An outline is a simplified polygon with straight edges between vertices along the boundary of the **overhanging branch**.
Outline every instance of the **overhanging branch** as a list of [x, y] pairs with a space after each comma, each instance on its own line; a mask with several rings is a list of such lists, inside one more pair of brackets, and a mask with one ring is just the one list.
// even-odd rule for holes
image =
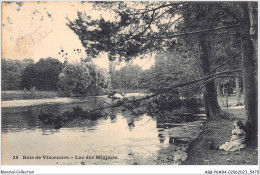
[[234, 58], [243, 51], [241, 50], [239, 51], [230, 57], [225, 61], [217, 66], [212, 70], [207, 74], [209, 74], [216, 71], [216, 70], [227, 63]]
[[91, 110], [92, 111], [102, 110], [111, 108], [123, 106], [121, 105], [126, 104], [141, 101], [149, 99], [155, 97], [159, 95], [164, 94], [173, 90], [180, 87], [188, 86], [188, 85], [203, 81], [206, 83], [209, 81], [211, 81], [216, 78], [220, 75], [231, 73], [240, 72], [243, 70], [239, 69], [238, 70], [234, 70], [228, 71], [218, 72], [214, 74], [208, 75], [202, 78], [198, 79], [185, 83], [176, 85], [169, 88], [165, 89], [161, 92], [153, 93], [155, 94], [145, 96], [145, 97], [134, 100], [131, 100], [123, 101], [117, 104], [115, 104], [101, 108], [99, 108]]
[[[167, 33], [167, 34], [162, 36], [161, 34], [156, 34], [150, 37], [150, 39], [156, 39], [154, 40], [160, 39], [158, 40], [163, 39], [167, 39], [174, 38], [187, 35], [197, 34], [201, 33], [205, 33], [218, 30], [227, 29], [237, 27], [240, 25], [238, 24], [233, 24], [235, 25], [224, 26], [216, 27], [216, 28], [200, 30], [189, 32], [175, 34], [171, 34]], [[133, 36], [133, 37], [126, 39], [123, 41], [122, 41], [114, 44], [119, 44], [119, 45], [126, 41], [136, 38], [136, 36]], [[139, 36], [140, 38], [147, 39], [147, 36], [136, 35]], [[178, 17], [177, 21], [179, 19]]]
[[218, 30], [232, 28], [237, 27], [240, 25], [238, 24], [233, 24], [235, 25], [223, 26], [210, 29], [199, 30], [195, 31], [182, 33], [169, 35], [165, 36], [166, 37], [162, 39], [165, 39], [173, 38], [186, 35], [188, 35], [202, 33], [206, 33], [212, 31]]
[[154, 10], [150, 21], [148, 25], [142, 32], [137, 35], [132, 36], [130, 39], [143, 35], [149, 28], [151, 25], [154, 19], [155, 11], [156, 10]]

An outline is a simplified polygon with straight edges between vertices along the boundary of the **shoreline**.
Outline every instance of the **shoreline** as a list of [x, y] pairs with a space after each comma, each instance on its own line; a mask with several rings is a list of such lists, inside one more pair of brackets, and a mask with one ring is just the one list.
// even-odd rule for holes
[[258, 165], [258, 149], [257, 145], [255, 146], [250, 146], [238, 151], [229, 152], [222, 150], [216, 149], [212, 149], [212, 144], [214, 147], [218, 147], [223, 144], [227, 141], [229, 141], [232, 134], [234, 120], [238, 119], [243, 121], [245, 117], [245, 108], [238, 109], [223, 109], [222, 110], [231, 114], [235, 118], [231, 119], [221, 119], [219, 118], [210, 120], [205, 122], [202, 131], [199, 135], [190, 145], [187, 151], [188, 156], [186, 160], [181, 164], [186, 165]]
[[[50, 104], [65, 104], [77, 102], [81, 102], [85, 100], [87, 99], [85, 98], [94, 98], [92, 97], [101, 98], [105, 98], [108, 96], [106, 95], [98, 95], [94, 96], [90, 95], [88, 96], [76, 97], [57, 97], [59, 96], [54, 97], [44, 98], [26, 99], [21, 99], [5, 100], [4, 101], [2, 97], [1, 103], [1, 107], [4, 108], [8, 108], [23, 107], [34, 106]], [[142, 96], [142, 94], [140, 93], [131, 92], [133, 93], [128, 93], [127, 92], [126, 97], [136, 96]]]
[[18, 100], [1, 101], [1, 107], [4, 108], [8, 108], [23, 107], [34, 106], [50, 104], [64, 104], [76, 102], [79, 100], [75, 98], [63, 97], [57, 97], [55, 98], [34, 99]]

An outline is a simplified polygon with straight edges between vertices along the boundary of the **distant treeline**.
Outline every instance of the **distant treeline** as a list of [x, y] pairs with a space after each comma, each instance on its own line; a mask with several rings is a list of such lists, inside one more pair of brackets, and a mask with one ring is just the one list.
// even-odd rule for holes
[[32, 90], [30, 89], [53, 91], [58, 91], [66, 95], [80, 95], [84, 94], [88, 95], [97, 94], [103, 93], [104, 89], [107, 89], [110, 85], [110, 76], [106, 70], [99, 67], [95, 65], [90, 61], [89, 62], [83, 61], [80, 63], [75, 63], [71, 64], [67, 63], [62, 63], [57, 59], [48, 57], [50, 58], [43, 58], [36, 62], [31, 59], [18, 60], [2, 59], [1, 68], [1, 72], [2, 90], [6, 91], [11, 90]]
[[[125, 90], [149, 90], [152, 92], [157, 92], [176, 84], [194, 79], [198, 76], [198, 70], [194, 68], [195, 66], [191, 63], [183, 65], [182, 63], [188, 60], [183, 60], [184, 58], [163, 53], [165, 54], [157, 54], [155, 57], [155, 64], [145, 71], [139, 65], [128, 64], [118, 70], [115, 70], [115, 66], [116, 62], [110, 62], [109, 72], [105, 69], [101, 68], [94, 64], [91, 59], [82, 59], [81, 62], [73, 63], [61, 62], [57, 59], [53, 58], [43, 58], [36, 62], [32, 59], [16, 60], [2, 59], [2, 90], [28, 90], [57, 91], [61, 94], [66, 96], [79, 95], [79, 96], [86, 95], [98, 95], [107, 93], [111, 88]], [[189, 71], [185, 70], [189, 67]], [[191, 92], [187, 90], [188, 94]]]
[[27, 66], [27, 65], [32, 64], [34, 64], [34, 61], [31, 59], [25, 59], [21, 61], [19, 60], [13, 60], [5, 59], [1, 59], [1, 80], [2, 90], [22, 90], [21, 81], [22, 74]]
[[[153, 65], [149, 69], [143, 70], [141, 66], [135, 65], [128, 65], [118, 70], [112, 71], [113, 65], [110, 65], [110, 71], [112, 82], [113, 88], [118, 89], [126, 90], [131, 89], [143, 89], [148, 90], [151, 92], [155, 92], [162, 91], [165, 89], [185, 81], [190, 81], [197, 78], [199, 75], [199, 71], [197, 70], [194, 62], [189, 61], [190, 58], [184, 58], [178, 55], [174, 55], [170, 53], [157, 53], [155, 57], [155, 61]], [[181, 95], [186, 95], [193, 92], [189, 91], [185, 92]], [[188, 94], [183, 94], [187, 92]], [[196, 90], [196, 88], [193, 89]]]

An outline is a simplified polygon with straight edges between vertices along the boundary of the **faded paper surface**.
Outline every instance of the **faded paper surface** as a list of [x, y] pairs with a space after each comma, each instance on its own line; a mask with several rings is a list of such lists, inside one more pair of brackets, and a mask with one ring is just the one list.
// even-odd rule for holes
[[[206, 114], [197, 114], [198, 120], [192, 121], [187, 120], [186, 124], [163, 122], [147, 114], [137, 117], [129, 111], [112, 110], [111, 115], [98, 120], [75, 120], [63, 127], [50, 129], [38, 119], [41, 112], [52, 113], [56, 116], [74, 110], [77, 105], [83, 110], [94, 109], [101, 103], [111, 102], [107, 95], [83, 98], [58, 97], [56, 93], [51, 94], [51, 98], [44, 98], [51, 92], [39, 92], [33, 88], [29, 91], [2, 91], [2, 96], [10, 96], [14, 94], [22, 99], [9, 100], [2, 100], [1, 106], [2, 110], [1, 155], [1, 161], [3, 165], [126, 165], [179, 165], [182, 161], [187, 159], [187, 151], [190, 143], [197, 138], [206, 119]], [[114, 14], [107, 11], [94, 11], [88, 2], [50, 2], [2, 2], [1, 35], [1, 55], [2, 59], [18, 60], [31, 59], [36, 62], [43, 58], [53, 57], [64, 63], [68, 60], [73, 63], [80, 63], [81, 59], [88, 58], [78, 36], [65, 24], [69, 21], [65, 18], [76, 19], [78, 11], [84, 11], [94, 19], [100, 18], [101, 14], [106, 20], [115, 18]], [[139, 66], [144, 70], [148, 69], [155, 64], [155, 56], [153, 52], [150, 57], [144, 59], [136, 58], [130, 63]], [[97, 59], [93, 59], [94, 63], [108, 71], [110, 65], [107, 54], [101, 54]], [[42, 99], [25, 99], [21, 97], [27, 93], [46, 96]], [[187, 109], [181, 108], [179, 112], [191, 115]], [[143, 96], [142, 92], [130, 94], [136, 97]], [[233, 109], [241, 109], [245, 106], [233, 106]], [[128, 65], [124, 61], [118, 68]], [[128, 94], [119, 93], [119, 98]], [[179, 15], [170, 18], [178, 20]]]

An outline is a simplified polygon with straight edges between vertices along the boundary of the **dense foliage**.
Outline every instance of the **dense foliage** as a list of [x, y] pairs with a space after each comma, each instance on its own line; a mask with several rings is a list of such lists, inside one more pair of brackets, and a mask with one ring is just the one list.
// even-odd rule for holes
[[58, 60], [53, 58], [42, 59], [37, 62], [35, 64], [33, 60], [27, 59], [21, 61], [15, 60], [2, 59], [2, 90], [30, 90], [34, 92], [37, 90], [58, 91], [63, 95], [91, 95], [104, 94], [110, 86], [111, 81], [110, 76], [106, 70], [99, 67], [95, 65], [91, 62], [87, 62], [83, 60], [81, 63], [62, 63]]
[[28, 64], [30, 64], [34, 63], [34, 61], [30, 59], [26, 59], [21, 61], [20, 60], [16, 60], [2, 59], [1, 62], [1, 78], [2, 90], [18, 90], [22, 89], [21, 83], [22, 75]]
[[[180, 55], [181, 52], [173, 52], [175, 51], [159, 53], [155, 56], [155, 63], [151, 68], [151, 69], [145, 71], [142, 76], [141, 80], [143, 85], [147, 86], [151, 92], [159, 92], [181, 83], [193, 80], [199, 77], [200, 74], [197, 65], [198, 63], [195, 58], [194, 58], [196, 54], [191, 55], [192, 51], [187, 52]], [[182, 89], [179, 89], [179, 93], [183, 92], [186, 90]]]
[[[127, 61], [139, 56], [156, 51], [171, 51], [184, 44], [197, 46], [197, 51], [201, 76], [205, 78], [192, 83], [200, 82], [200, 89], [204, 88], [205, 109], [208, 117], [212, 116], [217, 117], [226, 117], [225, 113], [221, 110], [217, 100], [217, 94], [215, 86], [214, 79], [221, 77], [217, 75], [232, 76], [239, 76], [238, 73], [242, 70], [234, 70], [230, 71], [231, 66], [227, 66], [227, 71], [220, 72], [218, 68], [225, 66], [232, 55], [241, 53], [243, 65], [243, 81], [245, 93], [246, 121], [249, 134], [251, 141], [257, 141], [257, 135], [257, 57], [257, 3], [251, 2], [195, 2], [155, 1], [147, 2], [93, 2], [93, 7], [97, 10], [110, 10], [114, 17], [113, 19], [107, 19], [103, 16], [98, 19], [93, 19], [85, 12], [78, 12], [78, 16], [76, 20], [72, 20], [68, 19], [68, 25], [80, 39], [88, 54], [94, 57], [98, 56], [100, 52], [107, 52], [111, 61], [118, 57]], [[225, 43], [221, 42], [217, 37], [221, 37]], [[162, 86], [166, 86], [168, 81], [164, 81]], [[218, 31], [227, 33], [218, 35]], [[187, 42], [178, 42], [183, 39]], [[156, 75], [161, 79], [160, 75]], [[239, 64], [234, 67], [239, 67]], [[188, 82], [187, 85], [192, 85]], [[228, 56], [228, 58], [222, 58]], [[229, 36], [234, 35], [234, 37]]]
[[22, 75], [21, 86], [26, 89], [31, 89], [32, 87], [36, 87], [36, 89], [41, 90], [56, 90], [57, 88], [58, 77], [62, 69], [62, 64], [59, 60], [52, 58], [48, 58], [44, 59], [40, 59], [36, 64], [29, 64], [24, 71]]
[[59, 90], [67, 95], [96, 95], [105, 93], [105, 89], [109, 88], [111, 80], [110, 81], [110, 76], [107, 71], [89, 62], [83, 62], [79, 63], [71, 64], [66, 64], [63, 69], [59, 76]]
[[114, 86], [117, 88], [124, 89], [139, 89], [140, 80], [141, 72], [142, 74], [142, 69], [137, 65], [130, 65], [123, 67], [115, 72]]

